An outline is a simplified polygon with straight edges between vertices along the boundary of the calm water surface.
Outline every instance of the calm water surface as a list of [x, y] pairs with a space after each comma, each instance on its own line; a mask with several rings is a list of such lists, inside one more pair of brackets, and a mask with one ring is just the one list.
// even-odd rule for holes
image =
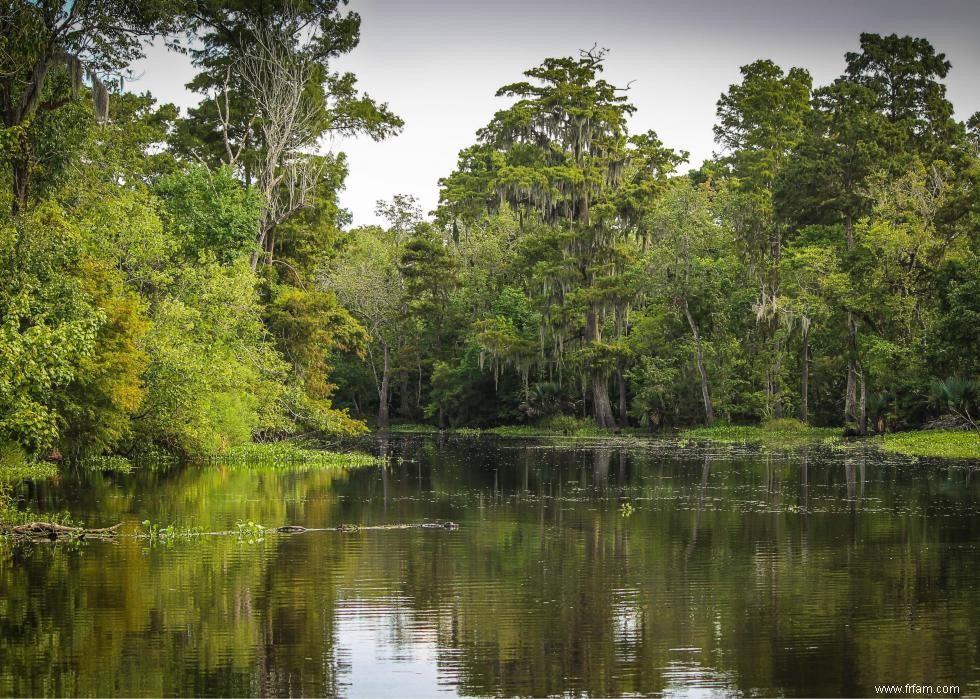
[[883, 457], [872, 451], [833, 451], [826, 447], [766, 453], [753, 448], [540, 441], [450, 437], [402, 438], [371, 444], [386, 455], [388, 466], [329, 472], [253, 466], [138, 468], [131, 473], [65, 473], [54, 482], [23, 487], [24, 503], [42, 512], [67, 511], [90, 527], [126, 522], [130, 532], [142, 520], [232, 530], [237, 520], [316, 527], [453, 520], [460, 530], [312, 532], [249, 543], [232, 536], [154, 546], [125, 535], [117, 542], [0, 547], [0, 695], [273, 695], [277, 696], [594, 695], [740, 696], [765, 695], [874, 695], [874, 684], [958, 685], [964, 694], [980, 694], [980, 482], [969, 466]]

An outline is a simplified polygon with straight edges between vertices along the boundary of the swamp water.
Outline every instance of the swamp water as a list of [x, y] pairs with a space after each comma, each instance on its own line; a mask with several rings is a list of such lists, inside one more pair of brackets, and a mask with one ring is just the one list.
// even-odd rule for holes
[[[134, 469], [131, 473], [65, 471], [52, 482], [22, 485], [23, 504], [40, 512], [66, 511], [87, 527], [126, 522], [118, 543], [0, 544], [0, 695], [432, 696], [437, 695], [873, 695], [878, 684], [958, 685], [963, 694], [980, 694], [980, 477], [968, 464], [889, 457], [869, 449], [836, 451], [822, 445], [768, 452], [749, 447], [433, 436], [371, 442], [389, 464], [342, 471], [252, 465]], [[255, 542], [231, 536], [153, 544], [125, 535], [143, 521], [234, 530], [236, 521], [324, 527], [452, 520], [460, 528], [270, 534]]]

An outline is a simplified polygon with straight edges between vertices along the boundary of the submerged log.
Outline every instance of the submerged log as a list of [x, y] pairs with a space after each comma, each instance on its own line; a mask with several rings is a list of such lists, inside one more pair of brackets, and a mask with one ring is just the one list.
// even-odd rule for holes
[[[114, 540], [118, 535], [122, 523], [104, 528], [88, 528], [68, 526], [47, 522], [30, 522], [18, 525], [0, 525], [0, 536], [7, 536], [24, 541], [36, 542], [91, 539], [104, 540]], [[459, 524], [450, 521], [372, 525], [342, 524], [336, 527], [320, 528], [309, 528], [297, 525], [285, 525], [263, 530], [267, 533], [296, 534], [311, 532], [334, 531], [344, 533], [355, 533], [362, 531], [402, 530], [411, 529], [434, 529], [454, 531], [459, 529]], [[220, 531], [208, 532], [197, 530], [186, 534], [175, 534], [173, 538], [191, 538], [203, 536], [215, 536], [242, 535], [239, 531]], [[161, 531], [153, 534], [138, 532], [132, 535], [138, 539], [169, 538], [170, 536]]]
[[115, 538], [122, 523], [104, 528], [91, 528], [75, 527], [46, 522], [31, 522], [19, 525], [8, 525], [0, 527], [0, 535], [5, 535], [27, 540], [85, 539], [86, 538], [105, 539]]

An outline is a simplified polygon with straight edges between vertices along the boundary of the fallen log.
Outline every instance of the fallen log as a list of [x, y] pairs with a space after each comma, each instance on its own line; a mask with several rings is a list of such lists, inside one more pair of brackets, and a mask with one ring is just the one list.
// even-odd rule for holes
[[[122, 523], [103, 528], [87, 528], [62, 525], [54, 523], [36, 521], [18, 525], [0, 525], [0, 536], [7, 536], [24, 541], [42, 542], [47, 541], [92, 539], [101, 540], [113, 540], [117, 538]], [[454, 531], [459, 529], [458, 523], [447, 522], [431, 522], [373, 525], [341, 524], [335, 527], [319, 528], [309, 528], [297, 525], [285, 525], [269, 529], [262, 528], [259, 533], [297, 534], [311, 532], [334, 531], [344, 533], [356, 533], [362, 531], [373, 531], [419, 529], [436, 529]], [[207, 532], [198, 530], [184, 533], [167, 534], [162, 530], [156, 533], [146, 533], [138, 532], [132, 535], [138, 539], [167, 539], [190, 538], [202, 536], [220, 536], [241, 535], [240, 531], [223, 531]]]
[[30, 522], [25, 524], [0, 526], [0, 535], [5, 535], [27, 540], [83, 539], [87, 538], [102, 539], [111, 539], [117, 536], [121, 523], [105, 528], [91, 528], [75, 527], [46, 522]]

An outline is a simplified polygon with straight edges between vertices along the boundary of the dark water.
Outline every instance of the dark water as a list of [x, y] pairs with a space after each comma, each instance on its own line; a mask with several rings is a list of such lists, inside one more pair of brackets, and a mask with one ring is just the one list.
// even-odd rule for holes
[[884, 458], [873, 451], [836, 452], [824, 447], [766, 454], [747, 448], [572, 444], [479, 438], [402, 438], [383, 445], [390, 465], [339, 473], [256, 467], [137, 469], [130, 474], [80, 473], [24, 489], [26, 504], [41, 511], [67, 511], [90, 527], [144, 520], [228, 530], [239, 520], [314, 527], [453, 519], [460, 530], [313, 532], [250, 543], [231, 536], [153, 546], [125, 535], [118, 542], [0, 547], [0, 695], [337, 695], [350, 697], [461, 695], [874, 695], [874, 684], [958, 685], [963, 694], [980, 693], [980, 485], [968, 466]]

